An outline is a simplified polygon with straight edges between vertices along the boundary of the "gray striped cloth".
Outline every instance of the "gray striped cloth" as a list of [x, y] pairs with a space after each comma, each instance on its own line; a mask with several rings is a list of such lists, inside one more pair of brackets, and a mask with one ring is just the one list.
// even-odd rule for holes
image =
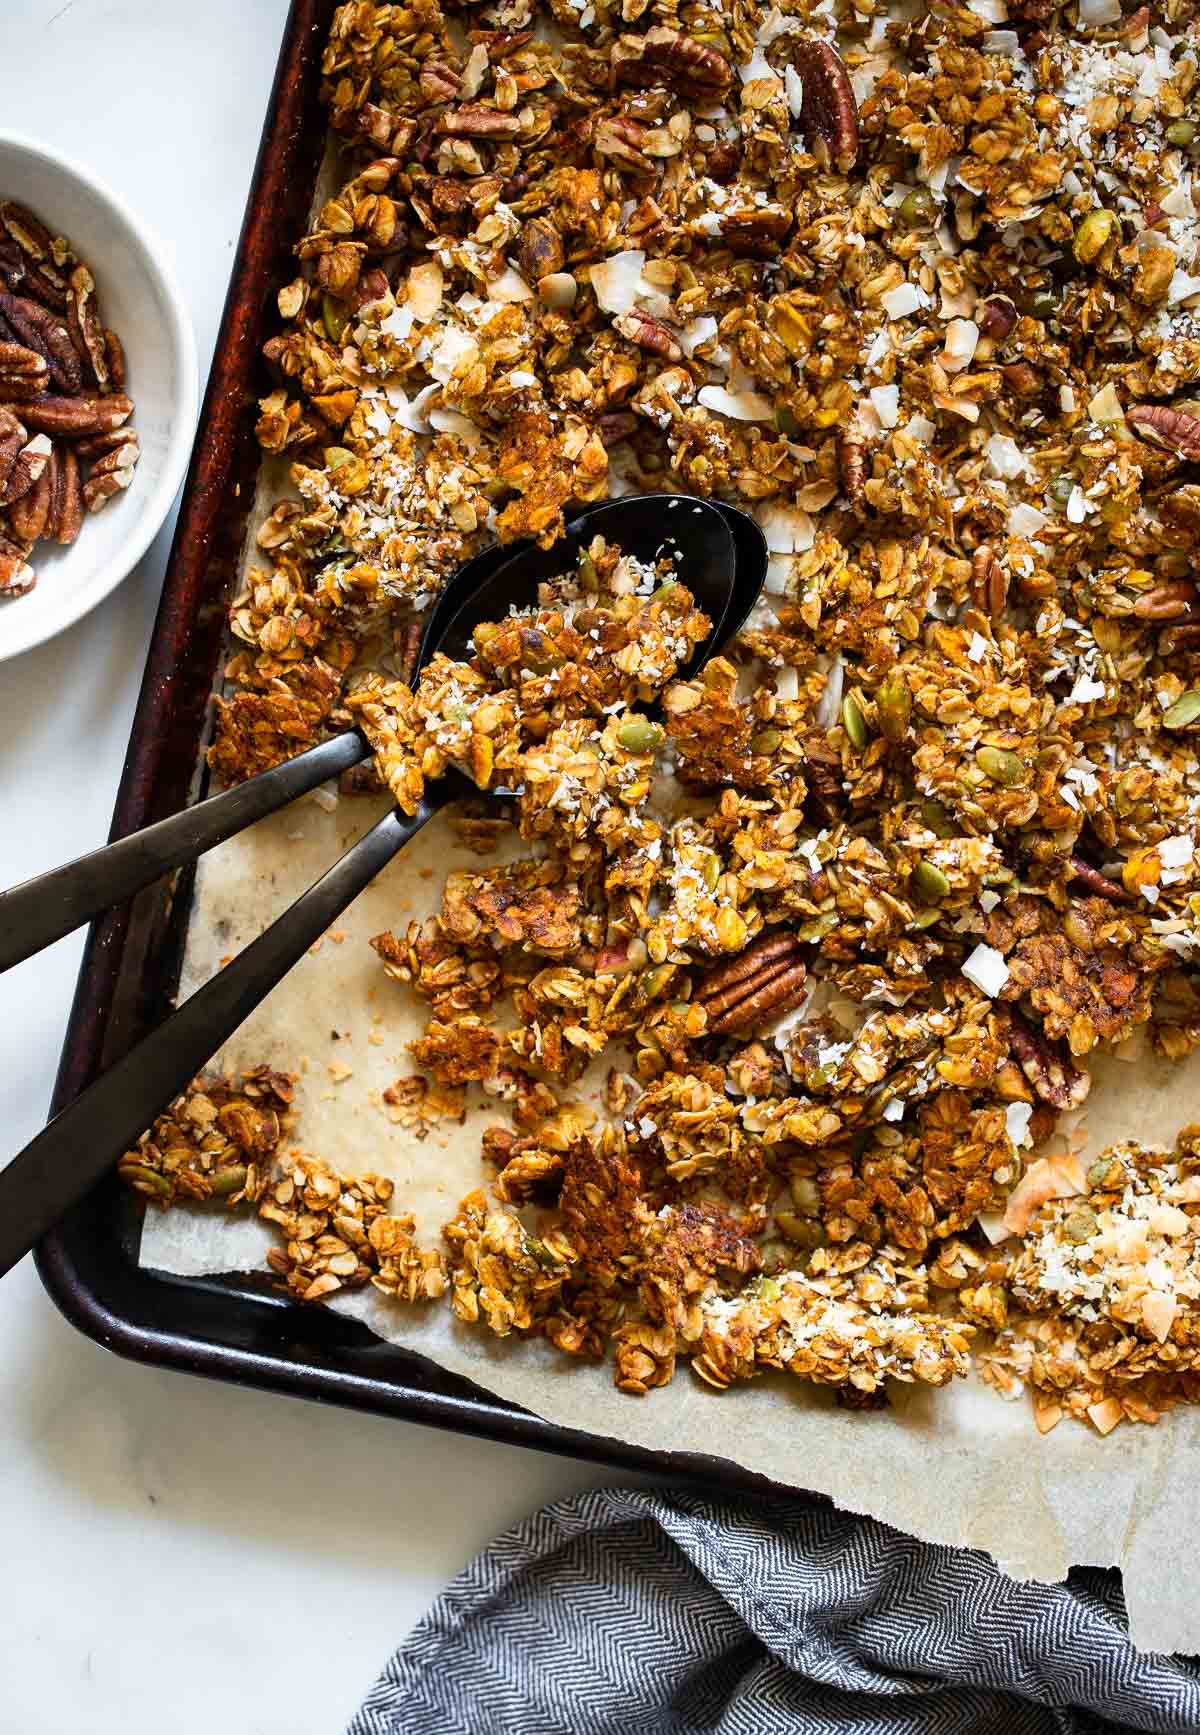
[[1136, 1651], [1129, 1642], [1118, 1574], [1077, 1568], [1063, 1585], [1045, 1586], [1009, 1580], [983, 1553], [922, 1544], [873, 1520], [845, 1515], [818, 1501], [714, 1499], [699, 1494], [609, 1488], [553, 1504], [501, 1536], [459, 1576], [393, 1657], [350, 1726], [349, 1735], [809, 1735], [1095, 1735], [1103, 1731], [1200, 1731], [1200, 1664]]

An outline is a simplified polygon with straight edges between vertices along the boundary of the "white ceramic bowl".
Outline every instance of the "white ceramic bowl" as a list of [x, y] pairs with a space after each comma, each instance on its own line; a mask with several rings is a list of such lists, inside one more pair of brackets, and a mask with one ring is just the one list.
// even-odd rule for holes
[[39, 542], [32, 557], [38, 583], [26, 596], [0, 601], [0, 662], [34, 647], [75, 622], [103, 600], [135, 566], [166, 519], [187, 468], [197, 414], [198, 370], [193, 330], [181, 291], [158, 246], [122, 202], [79, 167], [34, 141], [0, 132], [0, 196], [25, 204], [56, 234], [65, 235], [94, 273], [104, 322], [118, 333], [126, 350], [129, 394], [136, 405], [131, 420], [141, 439], [141, 457], [130, 487], [95, 514], [87, 514], [77, 541], [69, 549]]

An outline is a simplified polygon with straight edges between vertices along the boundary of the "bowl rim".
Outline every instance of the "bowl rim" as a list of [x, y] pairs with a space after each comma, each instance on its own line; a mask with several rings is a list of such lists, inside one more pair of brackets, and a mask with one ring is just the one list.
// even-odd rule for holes
[[20, 598], [3, 606], [15, 610], [12, 638], [0, 637], [0, 664], [39, 646], [67, 630], [103, 602], [136, 567], [164, 523], [187, 472], [199, 410], [199, 362], [193, 326], [186, 298], [154, 230], [108, 185], [68, 155], [25, 134], [0, 128], [0, 151], [10, 150], [38, 159], [77, 182], [126, 226], [158, 291], [163, 306], [168, 340], [176, 359], [179, 385], [174, 428], [168, 443], [159, 476], [121, 548], [79, 585], [64, 593], [61, 613], [23, 632], [20, 623]]

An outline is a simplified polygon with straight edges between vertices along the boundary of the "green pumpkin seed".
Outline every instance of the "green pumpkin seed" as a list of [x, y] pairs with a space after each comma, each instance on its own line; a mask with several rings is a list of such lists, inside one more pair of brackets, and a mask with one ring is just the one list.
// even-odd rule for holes
[[800, 926], [796, 931], [796, 938], [804, 944], [817, 943], [838, 926], [840, 918], [834, 910], [816, 917]]
[[927, 187], [919, 186], [911, 190], [904, 198], [898, 208], [898, 216], [903, 226], [908, 229], [931, 226], [937, 217], [939, 206], [937, 198]]
[[246, 1165], [235, 1165], [215, 1171], [210, 1178], [210, 1189], [212, 1197], [223, 1198], [241, 1190], [246, 1184], [248, 1172]]
[[1178, 148], [1185, 148], [1195, 141], [1197, 130], [1195, 124], [1185, 120], [1177, 120], [1166, 128], [1165, 135], [1166, 142]]
[[1082, 1204], [1070, 1212], [1063, 1222], [1064, 1232], [1071, 1241], [1078, 1244], [1087, 1241], [1096, 1231], [1098, 1224], [1097, 1216], [1091, 1208]]
[[939, 838], [946, 839], [957, 835], [957, 829], [949, 811], [942, 803], [929, 797], [918, 802], [916, 810], [923, 824]]
[[136, 1163], [121, 1163], [118, 1167], [119, 1176], [128, 1184], [157, 1198], [170, 1199], [173, 1190], [170, 1182], [156, 1171], [144, 1165]]
[[1094, 261], [1100, 254], [1118, 229], [1118, 219], [1113, 212], [1101, 208], [1088, 213], [1077, 226], [1072, 244], [1075, 257], [1084, 264]]
[[631, 752], [642, 753], [653, 751], [660, 746], [664, 738], [664, 731], [660, 726], [645, 719], [634, 719], [621, 725], [617, 732], [617, 739], [620, 746]]
[[847, 737], [856, 750], [861, 751], [865, 749], [869, 740], [867, 726], [862, 711], [852, 695], [846, 695], [842, 701], [841, 718]]
[[1162, 721], [1164, 727], [1170, 729], [1178, 729], [1186, 727], [1200, 719], [1200, 689], [1191, 689], [1186, 692], [1163, 714]]
[[1113, 1166], [1113, 1159], [1101, 1158], [1093, 1162], [1087, 1170], [1087, 1180], [1090, 1187], [1095, 1188], [1101, 1188], [1105, 1186], [1110, 1172]]
[[916, 912], [913, 919], [913, 926], [920, 930], [928, 929], [938, 920], [941, 912], [938, 906], [930, 906]]
[[1075, 487], [1075, 478], [1069, 474], [1061, 474], [1054, 479], [1048, 490], [1051, 497], [1058, 505], [1065, 508], [1070, 499]]
[[756, 754], [768, 755], [774, 752], [781, 744], [783, 738], [781, 730], [774, 728], [768, 728], [757, 733], [751, 740], [750, 744], [752, 752]]
[[1059, 299], [1053, 292], [1043, 290], [1034, 296], [1030, 303], [1029, 309], [1031, 316], [1040, 321], [1044, 322], [1055, 317], [1059, 310]]
[[914, 890], [922, 903], [935, 905], [949, 895], [951, 888], [950, 882], [944, 873], [930, 862], [919, 862], [913, 871], [912, 882]]
[[897, 675], [891, 675], [882, 685], [875, 696], [880, 729], [886, 739], [894, 744], [903, 740], [908, 730], [912, 708], [911, 692], [905, 682]]
[[640, 984], [644, 997], [648, 1000], [657, 998], [667, 987], [676, 972], [676, 966], [668, 963], [652, 967], [641, 979]]
[[774, 419], [777, 431], [787, 439], [797, 439], [801, 432], [801, 426], [793, 411], [787, 405], [781, 405], [776, 408]]
[[1018, 787], [1025, 779], [1025, 768], [1021, 759], [1015, 752], [991, 746], [983, 746], [976, 754], [976, 763], [990, 780], [1005, 787]]
[[336, 344], [341, 343], [349, 323], [349, 314], [344, 305], [328, 294], [322, 295], [321, 313], [323, 326], [330, 341]]
[[714, 892], [717, 887], [721, 873], [721, 866], [720, 859], [715, 855], [709, 855], [704, 864], [703, 877], [706, 888], [709, 892]]
[[348, 449], [336, 446], [332, 446], [325, 449], [326, 468], [335, 471], [355, 462], [355, 454]]

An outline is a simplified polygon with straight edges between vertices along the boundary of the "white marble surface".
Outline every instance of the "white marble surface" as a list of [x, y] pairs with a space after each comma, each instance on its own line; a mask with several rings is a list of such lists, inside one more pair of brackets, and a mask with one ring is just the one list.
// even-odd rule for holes
[[[7, 1571], [0, 1634], [0, 1734], [142, 1735], [169, 1725], [173, 1735], [313, 1735], [339, 1731], [379, 1666], [448, 1578], [496, 1531], [542, 1502], [600, 1479], [588, 1466], [129, 1366], [74, 1333], [51, 1308], [28, 1260], [0, 1283], [0, 1526]], [[203, 370], [212, 350], [287, 2], [283, 0], [0, 0], [1, 127], [30, 134], [88, 161], [160, 235], [190, 296]], [[54, 642], [0, 669], [0, 886], [16, 882], [104, 841], [169, 542], [165, 531], [133, 576], [96, 613]], [[44, 1121], [81, 946], [74, 936], [0, 979], [0, 1119], [5, 1147], [15, 1152]]]

